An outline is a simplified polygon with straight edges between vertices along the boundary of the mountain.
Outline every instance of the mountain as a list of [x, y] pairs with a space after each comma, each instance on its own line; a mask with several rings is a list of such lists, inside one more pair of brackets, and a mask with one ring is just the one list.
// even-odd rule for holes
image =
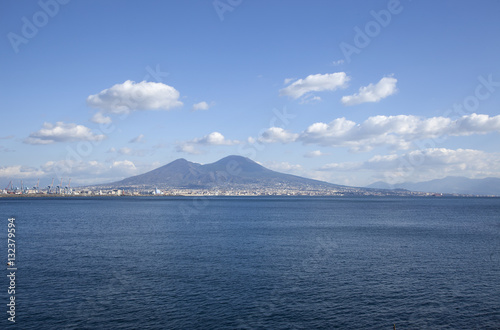
[[228, 156], [216, 162], [203, 165], [191, 162], [184, 159], [178, 159], [168, 164], [146, 173], [124, 179], [120, 181], [107, 184], [100, 186], [114, 187], [118, 188], [137, 187], [180, 188], [194, 188], [203, 189], [217, 187], [236, 187], [241, 188], [246, 186], [261, 187], [291, 187], [301, 189], [305, 188], [314, 189], [332, 189], [344, 187], [325, 182], [282, 173], [270, 170], [247, 158], [239, 156]]
[[462, 194], [485, 195], [496, 195], [500, 196], [500, 178], [471, 179], [463, 177], [450, 176], [442, 179], [437, 179], [429, 181], [416, 183], [414, 182], [407, 182], [393, 185], [380, 181], [367, 186], [367, 188], [384, 189], [405, 189], [413, 191], [428, 192]]

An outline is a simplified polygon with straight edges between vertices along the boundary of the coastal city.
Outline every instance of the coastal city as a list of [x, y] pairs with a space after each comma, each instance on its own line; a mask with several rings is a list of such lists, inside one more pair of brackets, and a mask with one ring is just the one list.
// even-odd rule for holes
[[401, 189], [375, 189], [356, 187], [346, 187], [340, 186], [337, 188], [310, 186], [305, 185], [300, 187], [292, 185], [280, 184], [261, 186], [263, 185], [224, 185], [199, 188], [165, 187], [156, 187], [141, 185], [125, 187], [105, 186], [107, 185], [74, 187], [66, 186], [49, 186], [43, 189], [36, 186], [32, 187], [18, 187], [10, 185], [6, 188], [0, 190], [0, 197], [49, 197], [72, 196], [184, 196], [457, 196], [464, 197], [477, 195], [453, 194], [446, 194], [431, 192], [418, 192]]

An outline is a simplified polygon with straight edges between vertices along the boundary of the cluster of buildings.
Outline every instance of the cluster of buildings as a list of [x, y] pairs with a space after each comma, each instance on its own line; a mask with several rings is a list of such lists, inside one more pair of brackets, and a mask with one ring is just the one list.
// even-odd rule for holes
[[15, 186], [11, 180], [5, 189], [0, 190], [0, 195], [72, 195], [74, 191], [73, 190], [70, 185], [71, 183], [71, 177], [65, 187], [63, 184], [63, 180], [61, 179], [60, 185], [54, 186], [54, 178], [51, 184], [45, 188], [40, 188], [39, 185], [40, 180], [38, 178], [37, 184], [32, 187], [23, 184], [23, 180], [20, 181], [20, 186]]
[[418, 192], [413, 192], [405, 190], [395, 190], [373, 189], [350, 187], [343, 187], [335, 188], [327, 187], [321, 188], [309, 186], [269, 186], [265, 187], [259, 186], [246, 185], [244, 186], [216, 186], [208, 188], [184, 188], [135, 186], [129, 187], [98, 186], [70, 188], [66, 187], [61, 188], [58, 186], [53, 189], [48, 188], [44, 189], [31, 188], [17, 189], [6, 189], [0, 190], [0, 195], [21, 196], [133, 196], [441, 196], [441, 194]]

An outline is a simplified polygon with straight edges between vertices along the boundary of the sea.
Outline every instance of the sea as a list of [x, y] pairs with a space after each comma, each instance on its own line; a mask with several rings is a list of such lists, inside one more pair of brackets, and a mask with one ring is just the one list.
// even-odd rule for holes
[[342, 329], [500, 329], [500, 198], [405, 197], [132, 197], [0, 198], [1, 259], [7, 263], [8, 218], [15, 224], [15, 323], [8, 320], [10, 271], [5, 269], [0, 283], [1, 329]]

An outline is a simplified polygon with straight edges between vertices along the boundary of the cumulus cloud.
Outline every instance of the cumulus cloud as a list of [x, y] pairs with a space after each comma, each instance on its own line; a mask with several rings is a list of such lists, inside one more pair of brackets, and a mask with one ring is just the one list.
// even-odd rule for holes
[[146, 142], [144, 140], [144, 135], [142, 134], [138, 135], [140, 136], [135, 137], [128, 142], [131, 143], [142, 143]]
[[213, 132], [201, 138], [197, 138], [190, 141], [190, 143], [194, 144], [205, 145], [233, 145], [239, 143], [239, 141], [235, 140], [229, 140], [224, 137], [221, 133], [217, 132]]
[[374, 156], [367, 161], [336, 163], [327, 164], [320, 168], [321, 171], [342, 172], [363, 171], [372, 173], [372, 176], [392, 184], [408, 181], [424, 181], [441, 178], [448, 176], [462, 176], [474, 178], [495, 177], [500, 177], [500, 169], [497, 167], [500, 162], [500, 153], [488, 153], [480, 150], [468, 149], [427, 148], [416, 150], [401, 154], [379, 155]]
[[278, 142], [283, 143], [289, 143], [294, 141], [298, 138], [299, 134], [292, 133], [283, 129], [284, 128], [276, 127], [271, 127], [267, 129], [259, 136], [258, 141], [264, 143], [274, 143]]
[[110, 167], [111, 169], [127, 175], [131, 175], [136, 173], [137, 168], [133, 162], [128, 160], [124, 160], [120, 161], [114, 161]]
[[454, 120], [446, 117], [436, 117], [426, 118], [410, 115], [384, 116], [380, 115], [370, 117], [360, 124], [342, 117], [335, 119], [329, 123], [318, 122], [311, 125], [299, 134], [291, 132], [279, 127], [271, 127], [265, 130], [257, 139], [250, 137], [247, 141], [252, 144], [256, 142], [263, 143], [284, 143], [301, 142], [305, 144], [313, 144], [328, 147], [346, 147], [355, 152], [369, 151], [378, 146], [386, 146], [396, 149], [408, 149], [418, 141], [428, 139], [435, 139], [447, 136], [465, 136], [475, 134], [484, 134], [494, 132], [500, 132], [500, 115], [491, 117], [483, 114], [470, 114]]
[[54, 175], [72, 178], [72, 183], [79, 184], [96, 184], [120, 180], [126, 177], [139, 174], [145, 170], [137, 168], [133, 162], [128, 160], [116, 161], [109, 163], [98, 162], [94, 160], [88, 161], [60, 160], [58, 161], [50, 161], [40, 166], [40, 169], [49, 177]]
[[414, 150], [402, 155], [373, 156], [367, 163], [362, 165], [364, 168], [387, 169], [398, 169], [402, 170], [403, 167], [413, 166], [422, 169], [445, 173], [453, 172], [474, 171], [475, 175], [480, 174], [488, 175], [492, 172], [499, 173], [498, 164], [500, 160], [500, 153], [488, 153], [480, 150], [468, 149], [458, 149], [454, 150], [445, 148], [429, 148], [421, 150]]
[[91, 119], [90, 118], [91, 122], [99, 124], [109, 124], [113, 121], [112, 120], [110, 117], [106, 116], [99, 112], [97, 112]]
[[198, 103], [197, 103], [193, 105], [192, 109], [193, 111], [204, 110], [208, 110], [210, 106], [207, 102], [203, 101]]
[[8, 182], [15, 179], [21, 180], [25, 180], [25, 185], [35, 184], [40, 178], [40, 186], [43, 187], [49, 184], [54, 177], [58, 183], [63, 177], [65, 185], [70, 177], [72, 185], [85, 184], [96, 184], [120, 180], [126, 177], [142, 173], [152, 169], [150, 164], [138, 168], [132, 161], [124, 160], [109, 162], [100, 162], [93, 160], [87, 161], [65, 160], [59, 160], [57, 161], [49, 161], [37, 168], [19, 165], [4, 167], [0, 167], [0, 182]]
[[230, 140], [225, 138], [221, 133], [217, 132], [213, 132], [201, 138], [196, 138], [192, 140], [186, 141], [178, 144], [177, 149], [178, 152], [183, 152], [193, 154], [198, 154], [202, 152], [195, 147], [200, 146], [228, 146], [238, 144], [242, 142], [235, 140]]
[[142, 81], [138, 83], [128, 80], [121, 84], [117, 84], [108, 89], [106, 89], [97, 94], [88, 96], [87, 100], [87, 104], [92, 107], [101, 109], [104, 112], [115, 114], [124, 114], [139, 110], [167, 110], [184, 105], [179, 99], [180, 93], [173, 87], [162, 83]]
[[474, 134], [482, 134], [500, 131], [500, 115], [493, 117], [486, 115], [470, 114], [455, 120], [445, 117], [422, 118], [410, 115], [386, 116], [376, 116], [370, 117], [361, 124], [342, 118], [337, 118], [328, 124], [319, 122], [311, 125], [297, 139], [307, 144], [315, 144], [333, 147], [349, 147], [353, 151], [368, 151], [377, 146], [387, 145], [402, 149], [408, 149], [413, 141], [444, 136], [464, 136]]
[[57, 122], [56, 124], [44, 123], [42, 129], [32, 133], [23, 141], [28, 144], [51, 144], [57, 142], [84, 141], [99, 141], [105, 139], [106, 135], [99, 135], [92, 132], [90, 128], [72, 123]]
[[341, 102], [345, 105], [350, 106], [370, 102], [378, 102], [382, 99], [387, 97], [397, 92], [396, 84], [398, 79], [391, 77], [384, 77], [376, 84], [369, 84], [368, 86], [360, 87], [359, 92], [355, 94], [342, 97]]
[[294, 99], [297, 99], [306, 94], [312, 92], [329, 91], [333, 91], [339, 88], [343, 88], [347, 86], [347, 83], [350, 79], [345, 72], [336, 72], [338, 73], [324, 74], [318, 74], [310, 75], [303, 79], [299, 79], [294, 82], [288, 86], [280, 90], [280, 96], [288, 96]]
[[492, 117], [488, 116], [490, 115], [472, 113], [474, 114], [464, 116], [453, 122], [450, 126], [448, 130], [448, 134], [457, 136], [462, 135], [483, 134], [488, 133], [494, 131], [500, 131], [500, 115]]
[[0, 176], [9, 179], [18, 179], [35, 178], [44, 175], [43, 171], [39, 169], [26, 166], [17, 165], [13, 166], [0, 167]]

